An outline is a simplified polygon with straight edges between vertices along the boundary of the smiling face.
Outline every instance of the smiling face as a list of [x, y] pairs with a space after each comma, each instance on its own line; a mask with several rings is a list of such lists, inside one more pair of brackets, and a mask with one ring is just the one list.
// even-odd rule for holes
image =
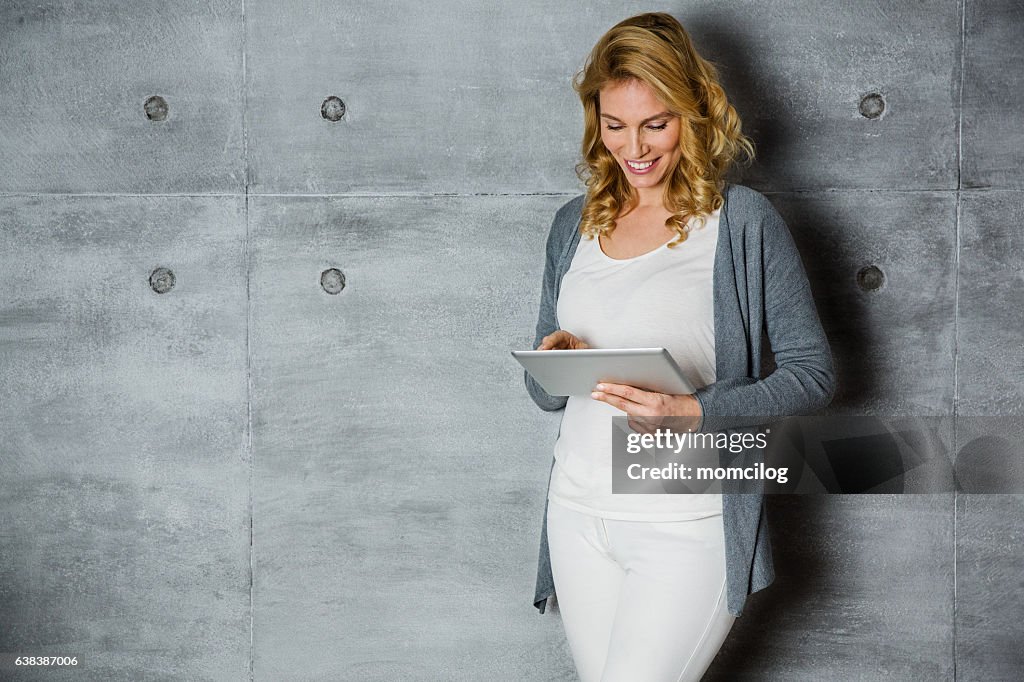
[[658, 200], [664, 183], [680, 158], [679, 143], [680, 117], [671, 114], [646, 83], [637, 80], [609, 84], [599, 91], [601, 138], [604, 145], [618, 162], [630, 183], [637, 191], [642, 203]]

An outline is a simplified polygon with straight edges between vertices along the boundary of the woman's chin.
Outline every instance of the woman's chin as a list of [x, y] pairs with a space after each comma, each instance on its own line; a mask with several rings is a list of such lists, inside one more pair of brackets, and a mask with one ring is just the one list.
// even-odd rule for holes
[[644, 189], [658, 186], [660, 183], [660, 178], [642, 177], [634, 176], [627, 174], [627, 181], [635, 188], [640, 189]]

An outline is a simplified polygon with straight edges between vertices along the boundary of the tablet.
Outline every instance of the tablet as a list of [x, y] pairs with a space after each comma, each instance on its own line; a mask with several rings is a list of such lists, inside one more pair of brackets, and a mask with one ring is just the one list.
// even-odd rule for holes
[[642, 348], [592, 349], [574, 350], [546, 350], [512, 351], [513, 356], [548, 394], [555, 396], [589, 396], [596, 384], [602, 381], [627, 385], [668, 394], [689, 394], [695, 391], [666, 348]]

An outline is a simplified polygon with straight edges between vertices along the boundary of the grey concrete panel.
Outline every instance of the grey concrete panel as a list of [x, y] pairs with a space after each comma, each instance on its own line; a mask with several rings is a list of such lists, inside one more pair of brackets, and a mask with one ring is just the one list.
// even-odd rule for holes
[[[246, 3], [248, 129], [252, 188], [258, 192], [310, 193], [447, 192], [459, 193], [576, 192], [581, 185], [572, 171], [579, 154], [583, 111], [570, 82], [600, 34], [631, 13], [619, 3], [605, 0], [584, 7], [562, 3], [449, 3], [442, 7], [413, 2], [351, 5], [302, 2], [283, 4], [261, 0]], [[691, 4], [676, 13], [705, 55], [720, 64], [724, 82], [759, 149], [759, 162], [745, 177], [764, 189], [869, 188], [955, 189], [957, 181], [956, 137], [960, 58], [960, 20], [956, 3], [933, 4], [925, 10], [914, 4], [849, 4], [826, 9], [794, 0], [767, 3], [751, 2]], [[877, 91], [886, 102], [883, 117], [870, 120], [859, 113], [862, 96]], [[333, 95], [345, 103], [346, 115], [332, 123], [321, 116], [322, 102]]]
[[[58, 672], [20, 672], [7, 679], [90, 680], [245, 679], [249, 668], [249, 527], [246, 383], [244, 202], [236, 198], [51, 197], [0, 197], [0, 472], [0, 652], [81, 656], [83, 668]], [[176, 279], [172, 290], [159, 295], [149, 287], [150, 272], [158, 266], [171, 268]]]
[[[1024, 323], [1020, 312], [1024, 304], [1021, 275], [1024, 270], [1024, 246], [1017, 227], [1024, 218], [1024, 191], [976, 191], [963, 193], [959, 273], [958, 378], [958, 413], [963, 416], [957, 434], [958, 449], [970, 448], [975, 439], [1000, 438], [1010, 446], [1005, 451], [1008, 471], [1021, 461], [1024, 432], [1024, 392], [1021, 387], [1024, 377]], [[1024, 667], [1024, 630], [1020, 616], [1024, 593], [1024, 558], [1021, 554], [1024, 495], [985, 495], [974, 493], [957, 497], [957, 570], [956, 653], [958, 680], [1018, 680]], [[996, 433], [984, 428], [988, 422], [975, 417], [997, 415], [1011, 418], [990, 422]]]
[[996, 495], [970, 494], [957, 497], [957, 571], [956, 650], [957, 679], [965, 681], [1019, 680], [1024, 669], [1024, 626], [1021, 622], [1021, 606], [1024, 601], [1024, 559], [1021, 552], [1024, 541], [1024, 495]]
[[1024, 192], [1014, 191], [964, 192], [961, 209], [961, 239], [959, 269], [958, 384], [958, 413], [965, 415], [1024, 415], [1024, 315], [1024, 289], [1022, 285], [1024, 269], [1024, 241], [1019, 227], [1024, 223]]
[[[580, 8], [565, 4], [499, 3], [456, 2], [442, 7], [413, 2], [348, 4], [248, 2], [246, 16], [250, 152], [252, 188], [258, 192], [475, 192], [570, 191], [579, 185], [572, 168], [579, 150], [582, 113], [569, 79], [585, 55], [581, 45], [600, 36], [596, 30], [622, 11], [596, 8], [597, 17], [582, 18]], [[334, 123], [321, 117], [321, 103], [332, 94], [345, 102], [346, 114]]]
[[[956, 236], [956, 198], [952, 192], [849, 192], [771, 194], [769, 198], [786, 220], [799, 249], [831, 347], [837, 370], [838, 388], [832, 411], [880, 415], [952, 415], [953, 391]], [[874, 265], [884, 276], [880, 289], [864, 289], [858, 284], [857, 272]]]
[[[742, 175], [749, 184], [767, 190], [851, 188], [870, 189], [951, 189], [957, 185], [956, 133], [960, 66], [960, 18], [956, 2], [928, 3], [926, 8], [916, 3], [815, 3], [787, 0], [783, 2], [706, 2], [675, 15], [687, 26], [702, 54], [719, 64], [724, 85], [758, 151], [758, 163]], [[880, 117], [868, 118], [861, 114], [862, 100], [875, 93], [885, 104]]]
[[[241, 0], [222, 0], [181, 2], [96, 0], [81, 4], [46, 0], [6, 0], [0, 4], [0, 131], [0, 191], [177, 193], [182, 192], [238, 192], [244, 190]], [[144, 105], [151, 96], [163, 97], [167, 105], [165, 120], [149, 120]]]
[[1024, 14], [1020, 0], [966, 1], [963, 102], [963, 172], [962, 183], [964, 187], [1024, 188], [1024, 139], [1022, 133], [1024, 121], [1024, 52], [1019, 48], [1024, 35]]
[[[544, 413], [527, 396], [520, 367], [508, 352], [531, 346], [539, 303], [544, 244], [554, 213], [567, 196], [539, 197], [291, 197], [251, 197], [252, 415], [254, 451], [254, 679], [395, 680], [572, 679], [572, 662], [558, 618], [538, 614], [532, 603], [545, 490], [560, 413]], [[320, 288], [321, 271], [337, 267], [345, 276], [345, 287], [334, 296]]]
[[952, 493], [931, 495], [887, 495], [769, 496], [767, 500], [777, 578], [767, 589], [752, 596], [742, 617], [736, 621], [706, 680], [795, 680], [952, 680], [954, 569]]

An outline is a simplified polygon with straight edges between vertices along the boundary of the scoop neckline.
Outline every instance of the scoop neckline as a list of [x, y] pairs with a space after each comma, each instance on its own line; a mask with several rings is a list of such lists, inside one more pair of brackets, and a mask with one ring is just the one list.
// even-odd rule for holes
[[600, 243], [599, 235], [595, 240], [598, 252], [605, 260], [617, 263], [623, 263], [635, 261], [645, 258], [662, 250], [667, 248], [667, 245], [677, 238], [674, 236], [664, 243], [657, 247], [647, 252], [628, 258], [613, 258], [605, 253]]
[[[678, 235], [674, 236], [656, 248], [644, 253], [633, 257], [620, 259], [609, 256], [604, 252], [601, 246], [599, 236], [595, 237], [594, 239], [598, 252], [603, 259], [615, 263], [625, 263], [639, 260], [650, 256], [664, 249], [668, 249], [668, 244], [675, 240]], [[721, 221], [721, 208], [713, 210], [707, 218], [716, 217]], [[688, 221], [688, 225], [692, 228], [693, 218]], [[685, 239], [680, 245], [686, 243]], [[707, 226], [706, 222], [702, 229]], [[688, 236], [690, 231], [688, 229]]]

